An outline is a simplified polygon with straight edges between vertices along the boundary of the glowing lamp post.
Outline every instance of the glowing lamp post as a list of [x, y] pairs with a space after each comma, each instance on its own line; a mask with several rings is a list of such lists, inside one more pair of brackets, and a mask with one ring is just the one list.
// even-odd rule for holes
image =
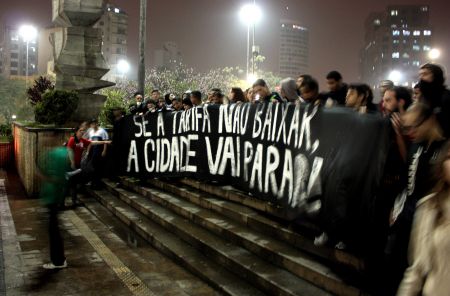
[[435, 48], [434, 48], [429, 51], [428, 56], [432, 61], [434, 61], [440, 58], [441, 54], [441, 51], [439, 49]]
[[19, 29], [19, 34], [22, 38], [25, 43], [26, 41], [26, 89], [27, 87], [28, 76], [29, 60], [29, 42], [34, 41], [36, 40], [37, 36], [37, 29], [34, 27], [30, 25], [22, 25]]
[[[253, 26], [252, 50], [255, 46], [255, 26], [260, 20], [262, 16], [261, 9], [256, 5], [255, 1], [251, 4], [246, 4], [240, 9], [239, 16], [242, 22], [247, 25], [247, 43], [246, 66], [246, 71], [247, 79], [249, 76], [249, 65], [250, 57], [249, 59], [250, 49], [250, 27]], [[252, 53], [252, 65], [254, 65], [254, 57]], [[254, 68], [253, 66], [252, 74], [254, 75]]]
[[130, 69], [130, 64], [125, 60], [119, 60], [117, 64], [117, 69], [118, 73], [123, 77], [121, 78], [125, 78], [126, 72], [127, 74]]

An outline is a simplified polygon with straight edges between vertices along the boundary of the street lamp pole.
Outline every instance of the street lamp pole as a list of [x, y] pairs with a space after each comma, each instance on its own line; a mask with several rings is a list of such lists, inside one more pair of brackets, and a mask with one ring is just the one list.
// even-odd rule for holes
[[247, 78], [249, 74], [249, 70], [250, 54], [250, 23], [248, 23], [247, 26], [247, 46], [246, 69], [246, 76]]
[[[256, 22], [258, 22], [261, 17], [261, 11], [256, 5], [256, 0], [253, 0], [253, 3], [244, 5], [241, 9], [239, 13], [242, 22], [244, 22], [247, 26], [247, 38], [246, 69], [247, 79], [251, 72], [254, 77], [255, 67], [255, 58], [254, 54], [255, 44], [255, 40]], [[252, 29], [252, 45], [250, 48], [250, 35]], [[249, 57], [251, 53], [251, 58]]]
[[145, 60], [146, 38], [146, 26], [147, 4], [147, 0], [140, 0], [140, 17], [139, 40], [139, 54], [138, 77], [138, 91], [144, 95], [145, 81]]
[[29, 65], [29, 43], [31, 40], [35, 40], [37, 36], [37, 30], [33, 26], [27, 25], [22, 25], [19, 30], [19, 34], [26, 43], [26, 67], [25, 71], [26, 75], [25, 84], [26, 88], [28, 87], [28, 83]]
[[[254, 19], [252, 23], [253, 23], [253, 27], [252, 42], [252, 74], [254, 77], [255, 73], [255, 42], [256, 24], [256, 19]], [[253, 0], [253, 7], [255, 11], [256, 9], [256, 0]], [[254, 13], [256, 14], [256, 10]]]

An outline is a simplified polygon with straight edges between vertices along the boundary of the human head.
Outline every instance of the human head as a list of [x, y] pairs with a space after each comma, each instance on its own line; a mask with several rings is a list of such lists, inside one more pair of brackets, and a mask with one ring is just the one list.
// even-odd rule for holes
[[253, 90], [253, 96], [256, 98], [254, 99], [258, 98], [260, 100], [262, 100], [270, 95], [271, 93], [266, 83], [263, 79], [259, 79], [255, 81], [252, 86]]
[[208, 92], [207, 97], [207, 102], [210, 103], [211, 103], [212, 97], [213, 97], [215, 93], [220, 92], [221, 94], [221, 90], [218, 88], [213, 88]]
[[419, 70], [419, 79], [426, 82], [433, 83], [437, 86], [443, 86], [445, 81], [444, 75], [444, 71], [443, 70], [439, 65], [431, 63], [427, 63], [423, 65], [422, 65]]
[[221, 91], [214, 91], [210, 97], [210, 100], [209, 100], [211, 104], [223, 104], [224, 95], [223, 94]]
[[157, 100], [158, 100], [161, 95], [160, 96], [160, 91], [157, 89], [153, 89], [151, 93], [151, 98], [156, 101]]
[[200, 91], [196, 90], [194, 91], [192, 91], [190, 95], [190, 99], [192, 103], [193, 106], [198, 106], [202, 104], [202, 95]]
[[182, 99], [178, 97], [176, 97], [172, 99], [172, 107], [175, 111], [179, 111], [183, 108]]
[[237, 87], [232, 87], [229, 94], [229, 98], [230, 102], [234, 103], [239, 102], [246, 102], [246, 99], [244, 93], [241, 88]]
[[76, 141], [77, 141], [82, 138], [85, 134], [89, 125], [89, 123], [88, 122], [84, 122], [79, 125], [75, 127], [74, 132], [74, 137]]
[[152, 99], [148, 99], [146, 102], [146, 106], [149, 111], [153, 111], [155, 110], [157, 105], [157, 101]]
[[387, 89], [390, 89], [394, 87], [394, 85], [393, 81], [389, 80], [383, 80], [379, 83], [378, 87], [380, 92], [380, 97], [383, 98], [384, 94]]
[[94, 129], [94, 130], [98, 129], [99, 125], [98, 124], [98, 120], [95, 118], [94, 118], [90, 120], [89, 123], [90, 127]]
[[247, 102], [253, 102], [253, 90], [251, 87], [249, 88], [245, 91], [245, 95]]
[[412, 101], [411, 96], [411, 92], [405, 87], [397, 86], [386, 90], [384, 94], [383, 101], [383, 106], [385, 111], [390, 114], [391, 113], [400, 111], [402, 113], [411, 105]]
[[314, 102], [318, 99], [319, 91], [319, 85], [317, 81], [318, 80], [316, 80], [310, 76], [308, 76], [304, 75], [302, 83], [300, 86], [300, 91], [302, 99], [310, 103]]
[[437, 133], [442, 135], [442, 131], [437, 120], [432, 107], [428, 103], [424, 102], [417, 102], [409, 107], [407, 111], [402, 117], [403, 121], [403, 133], [409, 137], [413, 142], [418, 143], [431, 140], [432, 136]]
[[138, 92], [137, 91], [134, 95], [134, 97], [136, 101], [136, 102], [141, 103], [143, 101], [143, 97], [142, 93]]
[[[164, 108], [166, 104], [166, 98], [164, 97], [159, 97], [157, 101], [157, 107], [161, 109], [162, 108]], [[170, 98], [170, 95], [169, 93], [169, 97]], [[169, 99], [169, 101], [171, 100]]]
[[418, 83], [414, 85], [413, 90], [412, 98], [413, 102], [417, 102], [417, 101], [421, 100], [421, 96], [422, 96], [419, 83]]
[[290, 102], [295, 102], [298, 98], [298, 94], [296, 82], [294, 79], [290, 78], [285, 78], [287, 79], [283, 79], [280, 83], [280, 93], [282, 97], [286, 99]]
[[346, 107], [348, 107], [358, 109], [359, 107], [371, 105], [373, 100], [373, 94], [369, 86], [365, 84], [361, 84], [358, 83], [354, 84], [350, 84], [348, 88], [346, 99]]
[[297, 79], [296, 83], [298, 91], [299, 91], [301, 85], [304, 79], [312, 79], [312, 76], [307, 74], [301, 74]]
[[328, 73], [326, 77], [327, 82], [327, 86], [330, 92], [334, 92], [341, 88], [342, 84], [342, 75], [337, 71], [332, 71]]
[[182, 103], [184, 110], [188, 110], [192, 108], [193, 106], [193, 105], [190, 99], [188, 98], [184, 98], [182, 101]]

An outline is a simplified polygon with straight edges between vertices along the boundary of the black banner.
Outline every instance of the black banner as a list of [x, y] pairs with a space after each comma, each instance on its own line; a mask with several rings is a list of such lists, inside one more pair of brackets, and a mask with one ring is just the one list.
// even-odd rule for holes
[[375, 115], [360, 114], [345, 108], [324, 109], [307, 105], [281, 104], [269, 104], [213, 105], [195, 108], [182, 112], [164, 112], [152, 113], [145, 116], [126, 116], [116, 130], [114, 145], [118, 148], [119, 162], [127, 173], [143, 177], [187, 177], [230, 184], [258, 198], [282, 205], [286, 210], [286, 217], [292, 217], [301, 211], [320, 211], [326, 224], [337, 229], [346, 228], [342, 223], [351, 215], [366, 215], [370, 213], [377, 187], [381, 179], [388, 146], [388, 122]]

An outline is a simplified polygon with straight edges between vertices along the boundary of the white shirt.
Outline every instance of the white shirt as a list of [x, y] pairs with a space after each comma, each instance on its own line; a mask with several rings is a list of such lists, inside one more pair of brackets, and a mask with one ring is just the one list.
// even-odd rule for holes
[[108, 134], [104, 129], [99, 127], [96, 132], [95, 130], [91, 128], [87, 131], [88, 137], [89, 140], [93, 140], [94, 138], [99, 139], [104, 141], [109, 139]]

